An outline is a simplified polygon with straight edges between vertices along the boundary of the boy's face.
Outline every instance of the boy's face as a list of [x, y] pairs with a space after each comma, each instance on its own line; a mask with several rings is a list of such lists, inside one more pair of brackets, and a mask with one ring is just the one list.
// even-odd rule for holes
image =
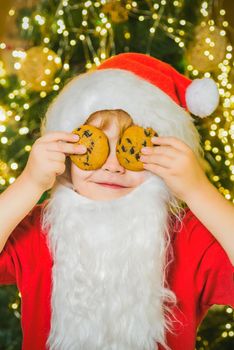
[[[80, 194], [88, 198], [96, 200], [111, 200], [125, 195], [130, 192], [146, 180], [146, 174], [147, 170], [137, 172], [128, 170], [120, 165], [116, 156], [116, 147], [119, 137], [119, 127], [113, 122], [108, 128], [103, 131], [109, 139], [110, 153], [106, 161], [100, 169], [88, 171], [80, 169], [71, 161], [71, 179], [76, 191]], [[123, 187], [116, 187], [109, 185], [104, 185], [100, 183], [108, 183], [122, 185]], [[88, 124], [98, 127], [98, 118]]]

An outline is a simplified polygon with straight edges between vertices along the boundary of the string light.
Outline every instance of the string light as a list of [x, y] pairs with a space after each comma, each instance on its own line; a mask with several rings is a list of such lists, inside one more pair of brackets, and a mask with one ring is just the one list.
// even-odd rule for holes
[[22, 22], [23, 20], [22, 27], [25, 31], [26, 30], [29, 28], [29, 18], [27, 17], [23, 17], [23, 18]]
[[38, 14], [34, 17], [38, 24], [41, 25], [45, 24], [45, 18]]

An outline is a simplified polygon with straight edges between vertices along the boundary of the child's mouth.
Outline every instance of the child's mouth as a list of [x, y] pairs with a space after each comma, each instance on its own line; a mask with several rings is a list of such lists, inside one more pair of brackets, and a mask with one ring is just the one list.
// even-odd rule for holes
[[126, 188], [126, 186], [116, 185], [118, 184], [103, 183], [96, 183], [96, 184], [106, 187], [118, 189], [122, 188]]

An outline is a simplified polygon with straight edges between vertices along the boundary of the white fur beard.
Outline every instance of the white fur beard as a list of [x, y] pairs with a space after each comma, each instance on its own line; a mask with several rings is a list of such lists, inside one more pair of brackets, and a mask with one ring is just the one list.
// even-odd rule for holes
[[163, 181], [156, 176], [152, 176], [144, 183], [125, 196], [109, 201], [95, 201], [82, 196], [66, 186], [59, 184], [55, 189], [47, 206], [44, 211], [43, 222], [43, 229], [48, 231], [47, 242], [54, 260], [52, 272], [51, 321], [51, 328], [47, 343], [50, 350], [154, 350], [158, 348], [157, 342], [166, 347], [165, 340], [165, 331], [166, 323], [164, 309], [164, 300], [174, 299], [174, 293], [165, 287], [163, 283], [165, 261], [165, 231], [168, 216], [167, 205], [169, 198], [168, 191]]

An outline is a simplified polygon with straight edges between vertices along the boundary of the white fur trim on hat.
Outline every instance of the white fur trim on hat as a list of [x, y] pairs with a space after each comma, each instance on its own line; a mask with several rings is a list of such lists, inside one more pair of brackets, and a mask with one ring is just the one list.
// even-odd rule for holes
[[213, 113], [217, 107], [219, 103], [219, 92], [216, 84], [213, 79], [209, 78], [203, 78], [201, 79], [197, 79], [193, 80], [189, 86], [186, 91], [185, 97], [187, 106], [189, 111], [195, 115], [203, 118]]

